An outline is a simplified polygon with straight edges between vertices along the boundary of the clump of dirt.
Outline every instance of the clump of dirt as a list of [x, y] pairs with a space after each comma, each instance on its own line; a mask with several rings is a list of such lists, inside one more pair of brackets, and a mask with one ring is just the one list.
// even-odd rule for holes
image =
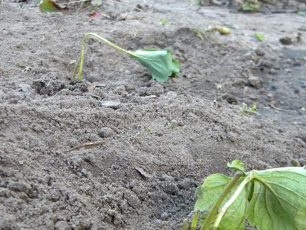
[[[225, 9], [217, 8], [198, 8], [187, 1], [135, 1], [126, 4], [115, 1], [106, 1], [95, 18], [90, 17], [88, 12], [65, 15], [60, 13], [42, 14], [32, 5], [4, 2], [0, 9], [0, 46], [2, 57], [0, 67], [0, 229], [180, 229], [183, 220], [193, 209], [196, 189], [207, 175], [217, 172], [229, 173], [225, 168], [226, 163], [235, 159], [242, 159], [252, 169], [305, 164], [306, 154], [305, 110], [306, 93], [305, 28], [303, 15], [294, 14], [252, 15], [234, 14]], [[152, 81], [146, 70], [137, 63], [94, 41], [90, 41], [85, 67], [86, 80], [80, 82], [73, 79], [73, 71], [80, 52], [80, 45], [85, 32], [98, 32], [126, 49], [156, 48], [171, 49], [183, 66], [179, 76], [164, 84]], [[228, 36], [207, 32], [207, 28], [223, 24], [231, 28], [232, 33]], [[257, 105], [257, 114], [245, 116], [241, 110], [243, 103]], [[280, 39], [287, 36], [295, 38], [298, 33], [301, 39], [289, 45], [281, 44]], [[266, 38], [261, 43], [253, 36], [259, 32]], [[165, 18], [169, 23], [161, 23]]]

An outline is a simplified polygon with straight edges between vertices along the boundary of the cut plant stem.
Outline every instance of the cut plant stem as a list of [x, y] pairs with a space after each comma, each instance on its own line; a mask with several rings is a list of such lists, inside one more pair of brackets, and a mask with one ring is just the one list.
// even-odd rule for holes
[[[239, 183], [239, 179], [244, 175], [242, 172], [237, 172], [239, 173], [236, 173], [232, 180], [228, 185], [221, 195], [217, 202], [215, 204], [202, 226], [201, 230], [210, 230], [211, 226], [212, 223], [220, 208], [223, 202], [226, 197], [235, 186]], [[214, 226], [215, 228], [215, 223]], [[222, 220], [222, 217], [221, 218]]]
[[249, 175], [244, 178], [244, 179], [240, 184], [233, 195], [230, 198], [224, 205], [221, 209], [215, 221], [213, 226], [213, 230], [217, 230], [223, 217], [229, 208], [235, 201], [243, 190], [248, 183], [253, 179], [252, 174], [251, 172]]
[[[86, 48], [87, 42], [89, 38], [93, 38], [95, 39], [103, 42], [122, 53], [125, 54], [133, 55], [133, 53], [118, 46], [106, 39], [102, 37], [95, 33], [86, 33], [84, 38], [82, 42], [81, 55], [75, 70], [75, 73], [77, 76], [79, 81], [84, 79], [83, 67], [84, 67]], [[77, 71], [77, 74], [76, 73]]]

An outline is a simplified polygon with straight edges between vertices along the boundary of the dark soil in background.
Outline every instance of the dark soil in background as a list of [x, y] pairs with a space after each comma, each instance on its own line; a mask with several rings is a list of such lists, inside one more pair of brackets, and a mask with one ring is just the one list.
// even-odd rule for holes
[[[59, 13], [41, 14], [34, 3], [19, 3], [5, 2], [0, 5], [0, 78], [0, 229], [180, 229], [182, 221], [193, 209], [196, 188], [208, 174], [218, 172], [230, 173], [226, 170], [226, 163], [234, 159], [240, 159], [246, 162], [250, 169], [258, 169], [292, 165], [304, 165], [306, 158], [306, 76], [305, 16], [301, 14], [235, 14], [227, 9], [211, 7], [198, 7], [187, 1], [135, 1], [128, 2], [106, 1], [99, 11], [101, 18], [89, 19], [90, 9], [82, 10], [66, 15]], [[84, 33], [89, 31], [98, 33], [127, 49], [138, 49], [151, 47], [171, 49], [182, 64], [182, 71], [179, 77], [163, 84], [152, 81], [144, 68], [137, 63], [96, 42], [90, 42], [85, 68], [86, 82], [73, 81], [73, 70], [80, 51], [80, 46]], [[228, 36], [204, 32], [208, 27], [221, 25], [230, 27], [233, 33]], [[250, 116], [242, 115], [242, 103], [257, 104], [258, 113]], [[265, 35], [264, 42], [259, 42], [254, 37], [256, 33]], [[281, 44], [280, 39], [287, 41], [288, 45]]]

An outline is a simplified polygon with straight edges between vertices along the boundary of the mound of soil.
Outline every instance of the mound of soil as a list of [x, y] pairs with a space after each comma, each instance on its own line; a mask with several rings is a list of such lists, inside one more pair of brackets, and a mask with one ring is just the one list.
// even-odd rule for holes
[[231, 9], [245, 11], [259, 11], [267, 13], [278, 13], [306, 11], [306, 2], [303, 0], [201, 0], [199, 4], [206, 6], [216, 6], [227, 7]]
[[[7, 2], [2, 2], [0, 10], [0, 46], [1, 52], [0, 77], [0, 229], [175, 229], [180, 229], [183, 220], [193, 209], [196, 189], [207, 175], [218, 172], [229, 173], [225, 166], [227, 162], [238, 159], [245, 161], [251, 170], [292, 165], [304, 165], [306, 158], [306, 77], [305, 16], [297, 14], [233, 14], [226, 9], [197, 7], [186, 1], [133, 1], [128, 2], [106, 1], [93, 18], [89, 9], [67, 15], [60, 13], [42, 14], [35, 5]], [[145, 68], [134, 61], [95, 41], [90, 41], [85, 68], [86, 80], [79, 82], [73, 78], [74, 67], [80, 53], [80, 45], [85, 32], [98, 33], [125, 48], [133, 50], [152, 47], [172, 50], [183, 66], [179, 76], [164, 84], [152, 81]], [[207, 29], [216, 26], [228, 26], [232, 33], [226, 37]], [[242, 109], [245, 102], [249, 107], [255, 103], [258, 109], [256, 114], [246, 115]], [[260, 42], [255, 38], [257, 33], [264, 35], [264, 41]], [[283, 39], [290, 41], [284, 45]]]

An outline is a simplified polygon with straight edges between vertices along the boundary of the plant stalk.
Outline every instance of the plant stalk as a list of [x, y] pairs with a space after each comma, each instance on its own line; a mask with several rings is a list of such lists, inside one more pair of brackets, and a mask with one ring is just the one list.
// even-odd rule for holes
[[[210, 230], [210, 226], [218, 212], [222, 203], [226, 197], [235, 185], [236, 186], [238, 182], [239, 184], [239, 180], [244, 174], [240, 172], [237, 172], [234, 177], [223, 192], [218, 200], [215, 204], [202, 226], [201, 230]], [[215, 224], [214, 225], [215, 227]]]
[[85, 39], [91, 38], [90, 37], [103, 42], [109, 46], [125, 54], [128, 54], [133, 56], [133, 53], [132, 52], [122, 48], [118, 46], [106, 39], [102, 37], [95, 33], [86, 33], [85, 35]]
[[224, 205], [221, 209], [215, 221], [213, 226], [213, 230], [217, 230], [219, 226], [222, 219], [229, 208], [235, 201], [243, 190], [248, 183], [252, 180], [252, 176], [250, 175], [248, 175], [240, 184], [233, 195], [230, 198]]
[[127, 54], [131, 56], [135, 56], [135, 54], [131, 51], [129, 51], [118, 46], [106, 39], [102, 37], [95, 33], [86, 33], [82, 43], [81, 53], [79, 61], [77, 63], [76, 68], [74, 72], [74, 75], [77, 76], [78, 80], [83, 80], [84, 78], [83, 70], [84, 66], [86, 49], [87, 42], [89, 38], [92, 38], [96, 40], [104, 42], [107, 45], [111, 47], [124, 54]]

